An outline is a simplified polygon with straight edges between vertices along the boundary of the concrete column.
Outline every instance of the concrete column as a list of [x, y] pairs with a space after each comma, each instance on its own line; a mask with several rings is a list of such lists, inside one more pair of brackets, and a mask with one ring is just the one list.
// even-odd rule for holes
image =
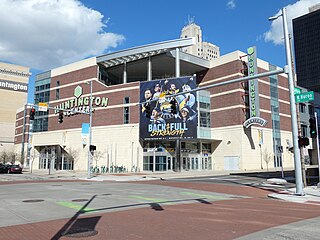
[[175, 67], [176, 77], [180, 77], [180, 52], [179, 48], [176, 48], [176, 54], [175, 63]]
[[152, 79], [152, 66], [151, 57], [149, 57], [148, 60], [148, 67], [147, 71], [148, 79], [146, 80], [151, 81]]
[[127, 83], [127, 64], [128, 63], [124, 62], [123, 77], [123, 82], [124, 84]]
[[61, 165], [62, 163], [61, 170], [64, 170], [64, 152], [62, 152], [61, 156], [62, 160], [62, 162]]

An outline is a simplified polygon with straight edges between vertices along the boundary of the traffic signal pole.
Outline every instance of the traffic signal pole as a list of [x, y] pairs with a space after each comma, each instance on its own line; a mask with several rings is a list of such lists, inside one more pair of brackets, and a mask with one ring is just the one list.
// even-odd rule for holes
[[317, 117], [317, 113], [315, 110], [314, 117], [315, 115], [316, 131], [316, 137], [317, 153], [318, 164], [319, 174], [319, 181], [317, 185], [318, 189], [320, 186], [320, 163], [319, 148], [319, 140], [318, 125]]

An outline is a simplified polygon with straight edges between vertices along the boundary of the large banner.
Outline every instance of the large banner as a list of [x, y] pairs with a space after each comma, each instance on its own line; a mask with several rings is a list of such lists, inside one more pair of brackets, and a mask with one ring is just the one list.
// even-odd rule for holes
[[[164, 79], [144, 82], [140, 82], [140, 138], [147, 140], [160, 140], [164, 139], [168, 140], [173, 139], [191, 139], [197, 137], [197, 121], [198, 117], [197, 112], [197, 108], [196, 93], [187, 93], [175, 96], [176, 97], [167, 97], [169, 95], [186, 92], [196, 88], [197, 86], [195, 77], [180, 77], [182, 78]], [[176, 113], [172, 108], [173, 102], [176, 107]], [[150, 116], [148, 116], [148, 108], [149, 110]]]

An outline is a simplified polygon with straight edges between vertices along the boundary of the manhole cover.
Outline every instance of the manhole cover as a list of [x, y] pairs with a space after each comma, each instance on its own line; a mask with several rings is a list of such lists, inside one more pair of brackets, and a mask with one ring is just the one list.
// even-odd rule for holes
[[76, 238], [80, 238], [93, 236], [98, 234], [98, 231], [86, 228], [73, 228], [69, 230], [66, 233], [62, 234], [63, 236], [67, 237]]
[[84, 202], [88, 201], [88, 199], [73, 199], [72, 202]]
[[37, 199], [34, 199], [30, 200], [24, 200], [21, 202], [27, 203], [31, 203], [42, 202], [45, 200]]

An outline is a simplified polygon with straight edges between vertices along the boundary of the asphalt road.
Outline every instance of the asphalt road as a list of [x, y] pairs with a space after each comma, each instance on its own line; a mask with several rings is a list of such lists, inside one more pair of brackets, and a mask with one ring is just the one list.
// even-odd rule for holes
[[87, 182], [83, 181], [67, 182], [60, 181], [54, 182], [28, 182], [16, 184], [2, 184], [0, 195], [2, 203], [0, 207], [0, 238], [5, 240], [16, 239], [71, 239], [76, 237], [80, 239], [127, 239], [133, 240], [137, 239], [174, 240], [198, 239], [202, 240], [223, 239], [318, 239], [320, 226], [320, 206], [286, 202], [268, 198], [268, 193], [282, 190], [280, 186], [263, 186], [262, 179], [251, 179], [246, 177], [230, 176], [185, 179], [162, 181], [147, 181], [122, 183], [112, 182]]

